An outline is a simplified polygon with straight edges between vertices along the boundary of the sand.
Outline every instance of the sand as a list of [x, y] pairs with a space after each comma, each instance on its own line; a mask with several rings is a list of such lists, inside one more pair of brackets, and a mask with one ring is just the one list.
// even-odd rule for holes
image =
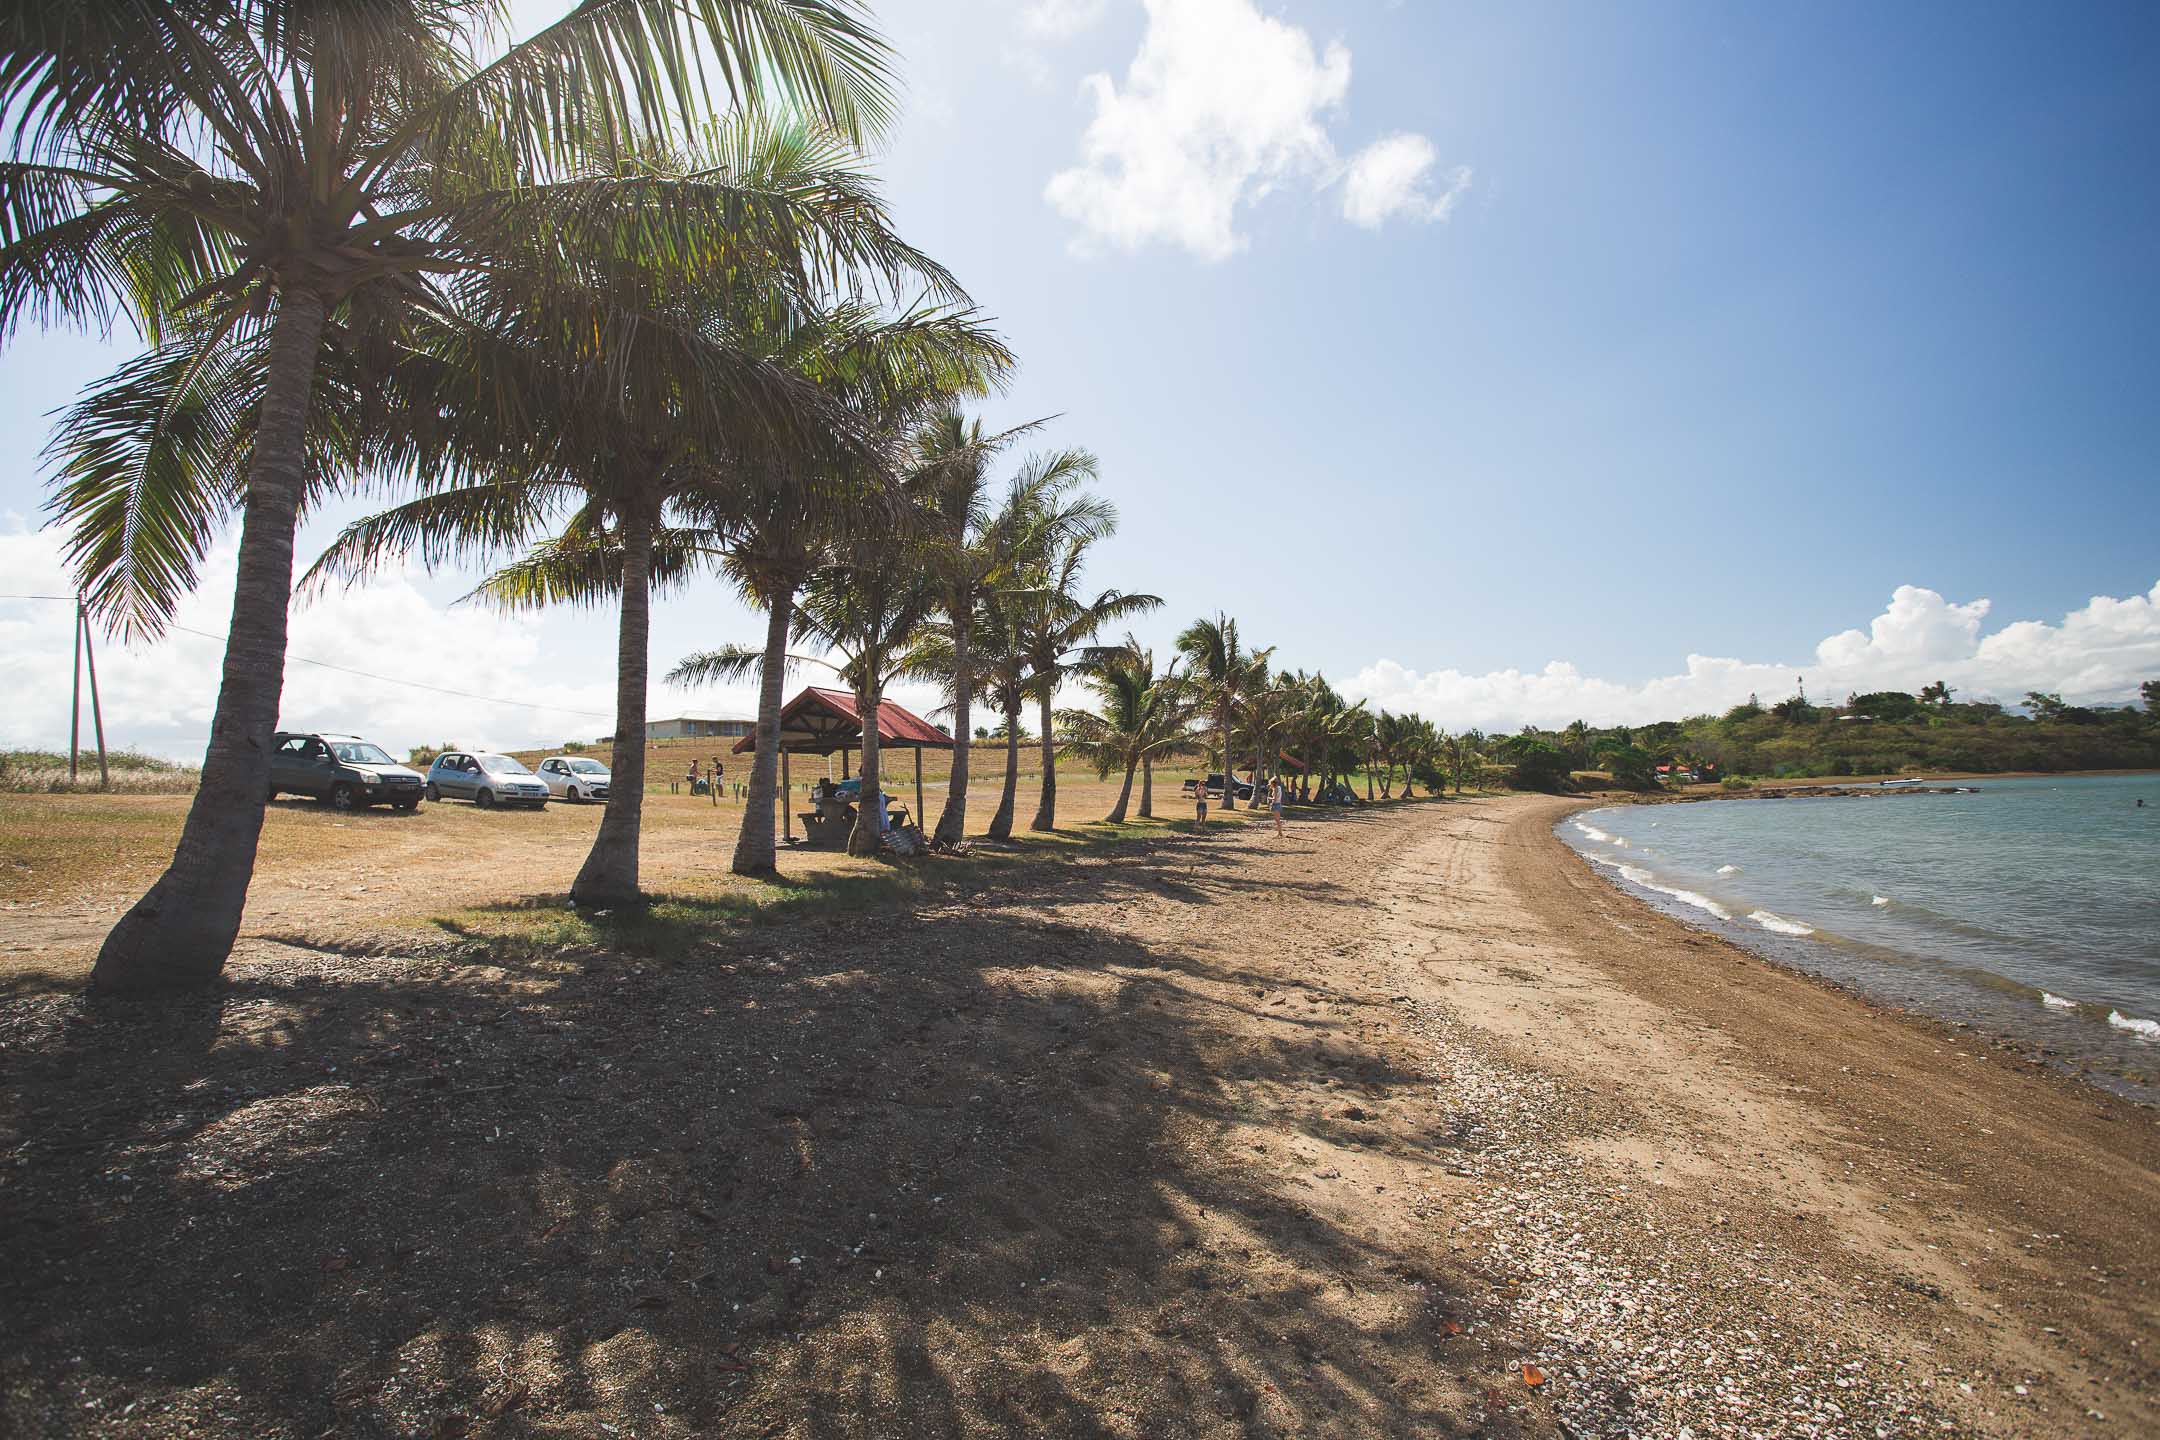
[[[2160, 1150], [2151, 1113], [1790, 974], [1619, 895], [1548, 832], [1569, 802], [1521, 797], [1387, 806], [1131, 843], [1022, 853], [1005, 871], [933, 866], [898, 900], [844, 904], [844, 867], [804, 876], [810, 897], [760, 921], [693, 906], [562, 946], [464, 928], [421, 946], [360, 894], [252, 929], [221, 993], [157, 1010], [41, 987], [1, 1000], [0, 1430], [85, 1434], [622, 1435], [2131, 1435], [2151, 1433]], [[651, 832], [652, 867], [691, 887], [715, 841], [685, 820]]]

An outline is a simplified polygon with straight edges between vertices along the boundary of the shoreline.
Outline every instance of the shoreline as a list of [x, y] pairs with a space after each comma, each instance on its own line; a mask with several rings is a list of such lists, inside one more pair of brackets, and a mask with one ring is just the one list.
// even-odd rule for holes
[[[1700, 929], [1611, 884], [1553, 830], [1584, 801], [1552, 800], [1517, 807], [1494, 838], [1506, 918], [1514, 911], [1536, 927], [1494, 953], [1473, 951], [1488, 978], [1497, 962], [1502, 984], [1485, 983], [1472, 1015], [1546, 1064], [1570, 1069], [1618, 1110], [1574, 1147], [1631, 1159], [1647, 1181], [1709, 1189], [1719, 1210], [1707, 1235], [1729, 1227], [1773, 1250], [1790, 1245], [1800, 1273], [1818, 1279], [1857, 1267], [1836, 1289], [1851, 1307], [1834, 1331], [1853, 1343], [1852, 1325], [1890, 1341], [1967, 1431], [1994, 1434], [2143, 1434], [2155, 1425], [2149, 1286], [2160, 1281], [2160, 1125], [2149, 1108], [1991, 1046], [1980, 1033], [1881, 1002]], [[1540, 1015], [1535, 1032], [1521, 1028], [1525, 1011]]]
[[[1996, 1051], [2012, 1055], [2025, 1066], [2059, 1076], [2149, 1113], [2160, 1109], [2160, 1059], [2147, 1068], [2113, 1069], [2102, 1052], [2067, 1054], [2049, 1046], [2050, 1036], [2010, 1029], [2002, 1017], [1975, 1012], [1966, 1019], [1872, 992], [1864, 981], [1827, 973], [1802, 959], [1812, 945], [1834, 953], [1839, 947], [1820, 938], [1811, 925], [1806, 934], [1755, 933], [1734, 918], [1700, 917], [1630, 891], [1618, 873], [1607, 874], [1596, 859], [1558, 834], [1564, 820], [1607, 807], [1607, 801], [1573, 797], [1551, 826], [1551, 840], [1602, 885], [1618, 895], [1692, 931], [1734, 947], [1777, 970], [1840, 994], [1876, 1013], [1933, 1030], [1952, 1040], [1983, 1042]], [[1870, 944], [1862, 947], [1874, 953], [1896, 954], [1913, 963], [1933, 964], [1929, 958]], [[1971, 793], [1955, 791], [1898, 790], [1877, 792], [1884, 795]], [[2000, 981], [2039, 994], [2038, 988], [1997, 975]], [[1708, 796], [1701, 800], [1746, 797]]]

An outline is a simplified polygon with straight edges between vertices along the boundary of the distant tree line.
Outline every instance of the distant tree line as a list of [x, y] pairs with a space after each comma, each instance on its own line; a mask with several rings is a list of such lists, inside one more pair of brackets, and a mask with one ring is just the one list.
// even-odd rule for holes
[[1913, 693], [1892, 690], [1849, 694], [1842, 704], [1818, 704], [1797, 693], [1765, 707], [1755, 696], [1723, 713], [1630, 727], [1595, 728], [1579, 720], [1558, 731], [1530, 727], [1489, 747], [1510, 766], [1508, 781], [1522, 789], [1567, 789], [1576, 771], [1602, 771], [1619, 787], [1641, 789], [1671, 779], [1811, 778], [1933, 770], [1979, 773], [2160, 768], [2160, 679], [2141, 685], [2142, 706], [2098, 707], [2067, 704], [2058, 693], [2029, 692], [2016, 711], [1992, 700], [1959, 701], [1948, 683], [1936, 681]]

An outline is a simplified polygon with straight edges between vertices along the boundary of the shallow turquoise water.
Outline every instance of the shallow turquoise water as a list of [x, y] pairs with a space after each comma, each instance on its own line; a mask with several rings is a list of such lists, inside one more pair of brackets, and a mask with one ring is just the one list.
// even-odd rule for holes
[[2160, 1094], [2160, 775], [1978, 781], [1973, 794], [1737, 801], [1609, 808], [1570, 816], [1556, 831], [1618, 884], [1673, 913], [1779, 959], [1891, 1001], [2055, 1052], [2060, 1060], [2148, 1099]]

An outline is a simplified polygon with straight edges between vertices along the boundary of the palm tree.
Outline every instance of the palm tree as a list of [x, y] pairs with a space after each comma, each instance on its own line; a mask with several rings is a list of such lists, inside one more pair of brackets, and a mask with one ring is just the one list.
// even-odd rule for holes
[[1129, 635], [1121, 646], [1098, 648], [1077, 670], [1099, 701], [1100, 712], [1070, 709], [1056, 711], [1061, 753], [1091, 762], [1100, 779], [1122, 767], [1123, 782], [1116, 802], [1104, 821], [1113, 825], [1125, 821], [1136, 770], [1145, 762], [1182, 748], [1188, 743], [1189, 689], [1178, 684], [1175, 661], [1164, 675], [1155, 674], [1153, 654]]
[[1249, 660], [1240, 647], [1236, 621], [1219, 612], [1213, 619], [1198, 619], [1176, 637], [1175, 647], [1187, 663], [1188, 683], [1196, 687], [1215, 713], [1218, 747], [1224, 780], [1223, 810], [1236, 809], [1231, 754], [1231, 721]]
[[989, 502], [988, 462], [1008, 444], [1043, 421], [986, 436], [979, 420], [968, 422], [956, 408], [934, 417], [916, 436], [909, 488], [915, 498], [924, 535], [919, 557], [937, 578], [940, 614], [935, 648], [919, 651], [912, 670], [943, 682], [949, 696], [956, 744], [946, 800], [934, 836], [950, 844], [965, 834], [971, 751], [971, 708], [977, 689], [974, 633], [985, 593], [1009, 581], [1026, 560], [1085, 518], [1056, 501], [1070, 486], [1092, 474], [1092, 458], [1078, 449], [1031, 457], [1009, 484], [1005, 503], [993, 510]]
[[171, 0], [13, 6], [0, 23], [0, 111], [9, 117], [12, 156], [0, 168], [0, 336], [22, 318], [103, 326], [124, 317], [154, 346], [189, 343], [199, 362], [172, 376], [184, 392], [246, 351], [258, 352], [262, 384], [227, 430], [244, 429], [245, 476], [185, 465], [141, 472], [129, 518], [122, 541], [77, 548], [78, 572], [102, 619], [154, 635], [170, 613], [170, 580], [186, 581], [229, 507], [241, 511], [239, 558], [223, 673], [201, 780], [170, 868], [109, 933], [93, 974], [101, 989], [144, 990], [217, 975], [236, 937], [262, 822], [269, 749], [281, 697], [295, 528], [312, 486], [310, 427], [326, 346], [376, 338], [433, 309], [457, 277], [490, 271], [519, 235], [548, 234], [557, 254], [576, 254], [619, 225], [616, 201], [667, 194], [667, 205], [642, 207], [648, 247], [688, 255], [715, 229], [830, 229], [855, 259], [871, 255], [831, 211], [715, 179], [680, 183], [586, 172], [589, 161], [677, 134], [719, 86], [746, 111], [790, 104], [853, 144], [880, 130], [891, 114], [885, 46], [851, 8], [815, 0], [592, 0], [485, 64], [475, 50], [502, 18], [496, 0], [379, 0], [371, 5], [213, 5]]
[[[884, 325], [856, 304], [820, 309], [787, 258], [764, 275], [765, 252], [714, 247], [712, 257], [728, 274], [658, 263], [628, 246], [586, 262], [568, 283], [484, 282], [463, 287], [455, 312], [420, 332], [427, 346], [392, 376], [408, 393], [392, 413], [412, 423], [423, 496], [347, 528], [313, 574], [355, 576], [416, 547], [428, 564], [530, 542], [549, 518], [572, 506], [571, 525], [475, 592], [510, 608], [620, 599], [613, 787], [591, 849], [570, 890], [579, 905], [621, 905], [638, 900], [651, 592], [663, 560], [677, 580], [715, 549], [715, 520], [780, 504], [835, 504], [858, 472], [881, 473], [885, 461], [847, 387], [818, 383], [835, 376], [876, 397], [962, 362], [983, 340], [965, 316], [914, 317]], [[730, 168], [763, 184], [785, 183], [808, 152], [799, 133], [760, 126], [726, 140]], [[857, 222], [883, 223], [873, 203]]]
[[1088, 600], [1078, 586], [1088, 546], [1115, 529], [1115, 511], [1105, 502], [1093, 501], [1098, 518], [1093, 524], [1076, 528], [1056, 540], [1045, 564], [1030, 571], [1020, 609], [1020, 643], [1027, 660], [1027, 688], [1040, 707], [1042, 770], [1039, 806], [1029, 828], [1040, 833], [1055, 829], [1057, 740], [1053, 705], [1058, 686], [1093, 656], [1087, 643], [1109, 625], [1160, 606], [1160, 597], [1106, 590]]
[[[907, 670], [911, 645], [926, 615], [937, 605], [937, 592], [926, 572], [908, 562], [894, 530], [863, 529], [837, 543], [804, 584], [794, 612], [793, 634], [797, 642], [819, 643], [840, 659], [835, 668], [852, 693], [861, 727], [860, 746], [862, 788], [856, 824], [850, 834], [847, 851], [854, 855], [875, 855], [882, 844], [879, 708], [887, 685]], [[690, 685], [739, 678], [763, 662], [763, 654], [735, 645], [686, 656], [667, 677], [671, 684]]]

